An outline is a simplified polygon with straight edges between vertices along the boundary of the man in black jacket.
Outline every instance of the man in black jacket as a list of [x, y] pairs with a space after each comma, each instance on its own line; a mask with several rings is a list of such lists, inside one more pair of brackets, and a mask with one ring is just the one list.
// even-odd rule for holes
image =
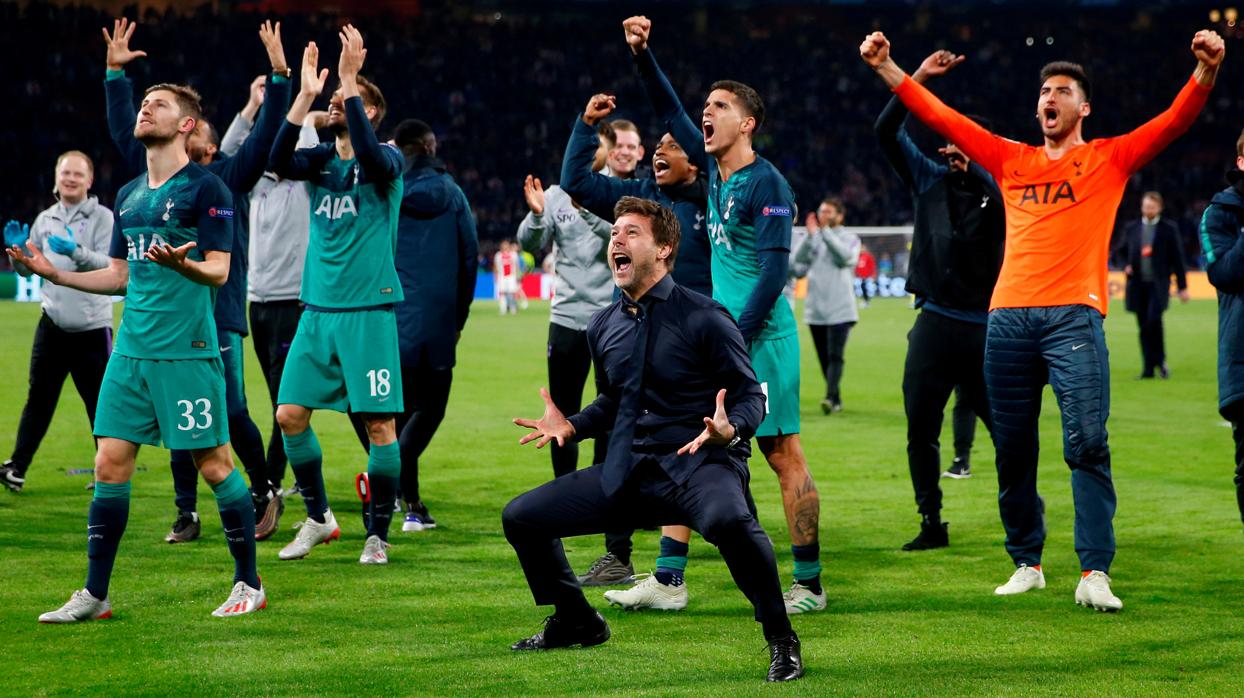
[[669, 275], [679, 244], [679, 222], [671, 210], [649, 200], [625, 196], [617, 203], [609, 248], [609, 264], [623, 297], [594, 315], [587, 331], [600, 387], [597, 398], [579, 413], [565, 418], [542, 389], [545, 411], [539, 420], [515, 419], [516, 424], [533, 429], [519, 443], [577, 440], [610, 434], [606, 461], [555, 479], [510, 501], [502, 514], [506, 537], [517, 553], [536, 603], [556, 607], [544, 630], [513, 645], [517, 651], [604, 643], [611, 635], [603, 617], [588, 604], [564, 554], [560, 538], [668, 524], [685, 524], [719, 547], [738, 585], [754, 606], [770, 648], [769, 681], [797, 680], [803, 672], [799, 641], [787, 618], [771, 542], [748, 508], [745, 497], [750, 439], [763, 417], [765, 400], [737, 325], [722, 305], [677, 285]]
[[[903, 546], [903, 550], [923, 550], [948, 546], [948, 524], [941, 521], [940, 438], [945, 406], [953, 389], [958, 385], [961, 399], [991, 429], [991, 422], [984, 382], [984, 348], [990, 298], [1001, 266], [1005, 237], [1005, 221], [1001, 196], [991, 176], [950, 143], [938, 150], [946, 159], [941, 163], [921, 153], [902, 125], [909, 111], [894, 97], [880, 116], [874, 128], [887, 159], [912, 192], [915, 200], [915, 222], [906, 290], [914, 295], [920, 312], [910, 332], [903, 379], [904, 402], [908, 421], [908, 460], [917, 506], [922, 518], [920, 534]], [[942, 49], [928, 56], [912, 78], [920, 82], [945, 73], [964, 59]]]
[[1186, 303], [1189, 299], [1178, 228], [1174, 222], [1162, 218], [1163, 200], [1160, 193], [1151, 190], [1142, 196], [1141, 219], [1132, 221], [1124, 227], [1113, 249], [1116, 266], [1121, 266], [1127, 277], [1125, 292], [1125, 308], [1137, 316], [1143, 362], [1142, 379], [1153, 378], [1156, 374], [1165, 380], [1169, 374], [1165, 359], [1162, 316], [1169, 304], [1170, 276], [1175, 275], [1180, 300]]
[[1244, 132], [1237, 141], [1236, 169], [1226, 175], [1231, 186], [1214, 195], [1203, 216], [1198, 230], [1205, 259], [1208, 281], [1218, 290], [1219, 312], [1218, 351], [1218, 385], [1220, 414], [1231, 422], [1235, 446], [1235, 483], [1239, 512], [1244, 520], [1244, 335], [1241, 331], [1244, 326], [1244, 142]]

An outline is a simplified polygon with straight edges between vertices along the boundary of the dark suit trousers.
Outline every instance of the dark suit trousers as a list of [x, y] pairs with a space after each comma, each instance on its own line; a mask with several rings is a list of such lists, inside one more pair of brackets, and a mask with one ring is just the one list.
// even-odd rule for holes
[[1162, 317], [1164, 310], [1160, 293], [1167, 294], [1169, 290], [1161, 287], [1160, 282], [1134, 282], [1128, 287], [1133, 296], [1129, 305], [1136, 309], [1143, 363], [1142, 375], [1151, 376], [1165, 363], [1164, 333]]
[[986, 327], [927, 311], [921, 311], [908, 335], [909, 343], [902, 383], [907, 421], [907, 451], [910, 473], [918, 509], [922, 515], [939, 516], [942, 507], [940, 441], [945, 407], [956, 385], [960, 390], [960, 402], [971, 409], [969, 429], [974, 429], [974, 420], [978, 415], [990, 430], [992, 425], [985, 385], [984, 365]]
[[767, 536], [748, 508], [745, 498], [745, 476], [731, 463], [705, 461], [682, 486], [675, 484], [653, 460], [639, 463], [615, 497], [606, 497], [600, 484], [604, 466], [600, 464], [559, 477], [512, 500], [503, 511], [504, 532], [517, 554], [537, 605], [571, 608], [586, 603], [576, 577], [565, 556], [560, 538], [676, 524], [688, 525], [720, 550], [737, 585], [755, 608], [755, 618], [762, 624], [767, 638], [781, 637], [790, 633], [772, 546]]

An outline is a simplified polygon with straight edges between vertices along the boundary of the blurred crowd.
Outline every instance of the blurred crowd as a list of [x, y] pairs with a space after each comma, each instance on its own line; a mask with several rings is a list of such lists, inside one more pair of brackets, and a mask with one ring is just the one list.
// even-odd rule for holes
[[[932, 89], [957, 108], [989, 118], [998, 133], [1036, 143], [1037, 70], [1048, 60], [1067, 59], [1083, 62], [1094, 84], [1094, 110], [1084, 134], [1089, 138], [1128, 131], [1167, 106], [1196, 64], [1188, 48], [1193, 32], [1210, 24], [1203, 10], [1163, 5], [1149, 9], [1093, 7], [1039, 13], [1020, 3], [955, 10], [934, 6], [772, 6], [748, 10], [680, 6], [653, 9], [652, 49], [694, 115], [713, 80], [732, 77], [757, 87], [769, 111], [756, 148], [784, 172], [804, 209], [831, 191], [843, 198], [852, 225], [899, 225], [912, 221], [911, 198], [880, 155], [871, 129], [889, 94], [858, 58], [858, 42], [872, 29], [886, 30], [900, 65], [911, 71], [934, 48], [966, 53], [968, 61]], [[383, 88], [390, 107], [382, 135], [405, 117], [431, 123], [440, 140], [440, 154], [471, 200], [483, 244], [511, 236], [526, 211], [521, 183], [528, 172], [555, 182], [571, 123], [593, 92], [604, 91], [618, 95], [617, 115], [640, 123], [649, 156], [662, 132], [635, 77], [620, 26], [624, 10], [594, 4], [504, 3], [505, 12], [463, 10], [462, 3], [424, 2], [420, 16], [398, 20], [358, 19], [370, 50], [364, 72]], [[0, 217], [29, 220], [51, 201], [52, 167], [57, 153], [80, 148], [96, 160], [95, 192], [108, 205], [123, 182], [112, 168], [116, 155], [104, 124], [104, 45], [99, 31], [113, 15], [86, 7], [0, 3], [0, 23], [16, 28], [0, 45], [9, 72], [2, 83], [9, 108], [0, 137], [7, 164], [0, 172]], [[150, 54], [127, 69], [139, 87], [159, 81], [189, 82], [203, 94], [208, 118], [222, 130], [246, 101], [248, 83], [268, 65], [256, 33], [263, 14], [204, 8], [190, 14], [126, 13], [141, 22], [131, 45]], [[1244, 86], [1232, 77], [1240, 55], [1229, 29], [1226, 68], [1198, 124], [1137, 176], [1123, 202], [1123, 221], [1134, 215], [1142, 191], [1158, 190], [1167, 198], [1167, 214], [1183, 223], [1190, 259], [1196, 259], [1195, 222], [1229, 166], [1244, 113]], [[335, 70], [339, 14], [281, 16], [284, 42], [292, 66], [308, 39], [321, 44], [324, 64]]]

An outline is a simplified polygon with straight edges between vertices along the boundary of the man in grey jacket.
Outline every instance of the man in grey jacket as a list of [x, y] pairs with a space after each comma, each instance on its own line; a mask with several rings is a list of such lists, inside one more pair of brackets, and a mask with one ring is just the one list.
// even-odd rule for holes
[[796, 251], [792, 268], [796, 277], [809, 279], [803, 319], [809, 326], [827, 385], [826, 395], [821, 404], [824, 414], [842, 411], [840, 384], [843, 371], [845, 346], [851, 327], [859, 320], [854, 290], [855, 267], [859, 257], [861, 243], [859, 237], [843, 228], [844, 212], [842, 201], [830, 197], [823, 200], [815, 214], [809, 214], [806, 223], [808, 234]]
[[[518, 238], [523, 249], [534, 254], [552, 242], [555, 246], [555, 285], [551, 309], [547, 355], [550, 399], [565, 414], [575, 414], [582, 406], [583, 391], [592, 360], [587, 334], [588, 322], [594, 313], [608, 306], [613, 300], [614, 287], [606, 256], [612, 224], [580, 207], [558, 185], [543, 189], [539, 179], [528, 176], [524, 184], [524, 192], [530, 212], [520, 224]], [[606, 536], [606, 552], [580, 579], [581, 584], [596, 586], [629, 583], [634, 574], [630, 559], [632, 546], [630, 535], [610, 534]], [[555, 478], [574, 472], [578, 463], [578, 444], [568, 442], [563, 446], [551, 444], [551, 455]], [[593, 163], [593, 171], [601, 171], [612, 146], [612, 132], [604, 128], [600, 133], [601, 143]], [[604, 463], [608, 439], [596, 439], [593, 463]]]
[[[282, 179], [266, 171], [250, 193], [248, 258], [250, 263], [247, 281], [248, 316], [254, 348], [269, 391], [273, 414], [286, 357], [301, 315], [299, 296], [310, 221], [309, 197], [306, 182]], [[252, 83], [249, 102], [233, 120], [222, 139], [221, 150], [231, 157], [248, 137], [264, 98], [262, 75]], [[287, 461], [279, 429], [274, 418], [267, 451], [268, 476], [279, 491], [286, 469]], [[326, 111], [309, 112], [299, 136], [297, 148], [310, 148], [320, 143], [316, 129], [327, 117]], [[275, 531], [282, 506], [261, 530], [265, 537]]]
[[[15, 492], [22, 490], [28, 468], [51, 422], [66, 375], [71, 376], [85, 406], [93, 430], [97, 399], [104, 371], [112, 346], [112, 306], [110, 297], [87, 293], [45, 282], [42, 287], [42, 315], [37, 327], [32, 348], [28, 398], [20, 420], [16, 443], [11, 456], [0, 468], [0, 483]], [[39, 214], [32, 227], [11, 220], [4, 229], [5, 246], [25, 246], [27, 240], [34, 243], [59, 270], [82, 272], [108, 267], [108, 251], [113, 232], [114, 214], [89, 193], [93, 180], [93, 162], [80, 151], [67, 151], [56, 160], [54, 193], [59, 201]], [[25, 266], [14, 262], [14, 269], [24, 277], [32, 274]]]

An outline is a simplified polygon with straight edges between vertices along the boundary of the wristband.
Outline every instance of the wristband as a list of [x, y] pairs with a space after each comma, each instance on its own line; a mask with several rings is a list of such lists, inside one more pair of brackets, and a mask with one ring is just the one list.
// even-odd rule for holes
[[727, 445], [727, 449], [733, 448], [740, 443], [742, 439], [738, 428], [735, 424], [731, 422], [730, 425], [734, 430], [735, 432], [734, 436]]

